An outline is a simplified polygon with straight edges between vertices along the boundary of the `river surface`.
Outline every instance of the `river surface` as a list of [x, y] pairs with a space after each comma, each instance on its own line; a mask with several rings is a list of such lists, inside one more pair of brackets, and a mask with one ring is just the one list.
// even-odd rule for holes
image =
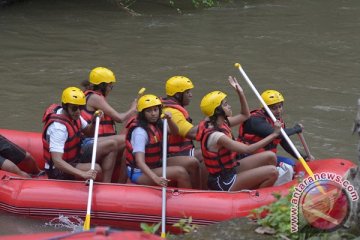
[[[112, 1], [90, 0], [29, 0], [0, 9], [0, 108], [2, 113], [0, 127], [30, 131], [42, 131], [41, 117], [46, 107], [53, 102], [59, 103], [62, 90], [69, 86], [78, 86], [81, 81], [87, 78], [91, 69], [98, 66], [104, 66], [114, 70], [118, 81], [109, 98], [109, 102], [119, 111], [125, 111], [141, 87], [146, 87], [146, 92], [164, 96], [164, 83], [172, 75], [186, 75], [195, 83], [192, 102], [188, 109], [195, 122], [203, 119], [198, 106], [204, 93], [214, 90], [227, 92], [234, 113], [238, 108], [236, 96], [226, 80], [229, 75], [237, 76], [245, 91], [251, 109], [259, 107], [259, 102], [234, 65], [235, 61], [240, 63], [260, 93], [268, 88], [281, 91], [285, 98], [286, 122], [290, 126], [297, 122], [305, 126], [304, 134], [312, 154], [318, 159], [336, 157], [349, 159], [355, 162], [357, 158], [357, 135], [352, 135], [351, 130], [357, 109], [357, 100], [360, 96], [359, 78], [360, 74], [360, 50], [359, 46], [360, 32], [360, 1], [356, 0], [272, 0], [235, 1], [231, 4], [205, 10], [186, 10], [181, 13], [163, 6], [144, 4], [136, 9], [141, 16], [133, 16], [120, 10]], [[0, 217], [0, 235], [12, 233], [29, 233], [49, 230], [42, 221], [35, 221], [2, 213]], [[298, 138], [293, 137], [295, 145], [301, 147]]]

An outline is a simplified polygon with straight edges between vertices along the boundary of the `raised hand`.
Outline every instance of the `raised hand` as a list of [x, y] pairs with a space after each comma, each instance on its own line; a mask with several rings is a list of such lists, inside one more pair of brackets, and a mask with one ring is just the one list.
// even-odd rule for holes
[[242, 88], [235, 77], [229, 76], [228, 80], [230, 84], [234, 89], [239, 91], [242, 92], [243, 90]]

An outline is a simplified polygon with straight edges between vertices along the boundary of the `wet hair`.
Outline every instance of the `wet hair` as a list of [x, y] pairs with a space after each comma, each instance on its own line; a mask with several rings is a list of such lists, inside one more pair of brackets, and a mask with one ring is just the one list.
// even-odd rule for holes
[[83, 87], [83, 91], [90, 90], [91, 90], [91, 86], [89, 81], [87, 80], [83, 80], [80, 85]]
[[91, 84], [88, 80], [84, 80], [81, 82], [81, 86], [82, 86], [84, 91], [89, 90], [97, 91], [100, 90], [100, 92], [101, 92], [104, 97], [106, 93], [106, 90], [108, 83], [103, 82], [97, 85], [95, 85]]
[[209, 122], [213, 125], [215, 129], [219, 129], [217, 123], [217, 119], [219, 116], [223, 116], [225, 118], [225, 122], [229, 125], [230, 125], [230, 123], [221, 105], [219, 105], [219, 106], [215, 108], [214, 113], [213, 115], [209, 117]]
[[183, 106], [183, 98], [184, 92], [177, 92], [173, 97], [177, 100], [180, 105]]
[[[145, 113], [145, 108], [144, 110], [138, 113], [137, 119], [139, 123], [138, 126], [146, 130], [147, 131], [149, 130], [148, 127], [149, 122], [148, 121], [146, 118]], [[163, 122], [159, 115], [159, 117], [156, 123], [152, 123], [161, 130], [163, 127]], [[162, 107], [160, 106], [158, 106], [159, 110], [159, 114], [161, 114]]]

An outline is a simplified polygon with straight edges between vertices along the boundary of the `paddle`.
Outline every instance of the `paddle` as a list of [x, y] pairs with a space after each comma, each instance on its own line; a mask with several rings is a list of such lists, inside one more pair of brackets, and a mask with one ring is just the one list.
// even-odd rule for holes
[[301, 131], [300, 133], [298, 133], [299, 138], [304, 148], [304, 150], [307, 156], [308, 160], [310, 159], [313, 160], [313, 156], [311, 154], [308, 146], [302, 133]]
[[[163, 133], [162, 160], [162, 176], [165, 180], [166, 179], [166, 175], [167, 159], [167, 129], [168, 125], [167, 120], [165, 117], [163, 124]], [[161, 238], [166, 238], [166, 193], [166, 187], [163, 187], [162, 190], [162, 225]]]
[[138, 98], [140, 98], [144, 93], [146, 89], [146, 87], [145, 89], [144, 87], [140, 89], [138, 93]]
[[[268, 114], [274, 122], [277, 121], [275, 117], [264, 101], [255, 87], [239, 63], [235, 63], [235, 67], [239, 69], [240, 72], [257, 97], [265, 109]], [[313, 177], [314, 174], [306, 162], [300, 154], [282, 127], [281, 129], [281, 133], [290, 146], [294, 153], [305, 169], [309, 176]]]
[[[87, 211], [85, 220], [83, 228], [84, 231], [86, 231], [90, 230], [90, 217], [92, 201], [93, 185], [94, 180], [92, 179], [90, 179], [89, 186], [88, 198], [87, 205]], [[98, 138], [99, 126], [100, 120], [100, 116], [98, 111], [96, 111], [97, 116], [96, 117], [96, 121], [94, 137], [93, 149], [92, 153], [91, 168], [93, 170], [95, 169], [96, 155], [97, 146]]]

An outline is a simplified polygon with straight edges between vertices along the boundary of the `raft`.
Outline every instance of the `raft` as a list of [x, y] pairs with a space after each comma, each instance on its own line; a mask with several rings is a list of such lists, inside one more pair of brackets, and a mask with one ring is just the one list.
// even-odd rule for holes
[[[26, 179], [8, 172], [0, 171], [0, 211], [25, 216], [50, 220], [61, 215], [85, 218], [88, 193], [88, 185], [83, 181], [52, 180], [45, 178], [38, 178]], [[248, 190], [233, 192], [226, 192], [203, 190], [184, 189], [168, 187], [166, 193], [167, 204], [166, 215], [166, 222], [169, 227], [181, 219], [192, 217], [194, 225], [208, 225], [235, 218], [245, 217], [249, 215], [253, 209], [272, 203], [276, 200], [272, 193], [288, 194], [289, 188], [298, 184], [298, 178], [283, 185], [255, 190]], [[162, 198], [162, 187], [128, 184], [106, 183], [94, 182], [91, 216], [91, 224], [132, 229], [139, 229], [141, 223], [153, 224], [161, 222]], [[42, 154], [42, 145], [40, 133], [0, 129], [0, 133], [28, 151], [35, 157], [41, 167], [45, 166]], [[330, 159], [320, 159], [308, 163], [314, 174], [326, 172], [334, 173], [345, 178], [349, 174], [349, 170], [357, 165], [348, 160], [336, 158]], [[297, 174], [301, 172], [308, 176], [299, 162], [294, 169]], [[21, 166], [24, 170], [27, 166]]]
[[51, 232], [41, 233], [25, 234], [2, 236], [1, 239], [4, 240], [16, 240], [20, 239], [29, 240], [47, 239], [70, 240], [92, 240], [90, 239], [98, 240], [115, 239], [138, 240], [158, 240], [163, 239], [158, 236], [142, 232], [132, 231], [119, 231], [113, 230], [107, 227], [97, 227], [97, 228], [82, 232]]

